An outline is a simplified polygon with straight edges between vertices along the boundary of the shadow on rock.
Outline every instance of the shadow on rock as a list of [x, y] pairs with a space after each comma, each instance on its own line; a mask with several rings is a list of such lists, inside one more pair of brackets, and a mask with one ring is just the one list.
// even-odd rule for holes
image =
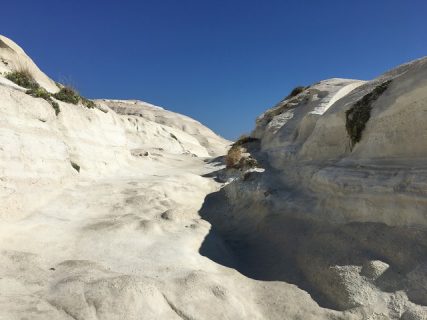
[[[405, 227], [392, 227], [381, 223], [355, 222], [344, 224], [333, 224], [326, 221], [317, 221], [298, 218], [298, 213], [274, 212], [266, 203], [239, 195], [231, 184], [218, 191], [207, 196], [200, 211], [201, 217], [211, 223], [212, 229], [203, 242], [199, 253], [220, 264], [235, 269], [244, 275], [253, 279], [267, 281], [282, 281], [294, 284], [308, 292], [320, 306], [338, 310], [346, 310], [362, 305], [367, 305], [379, 298], [379, 292], [395, 292], [403, 289], [411, 302], [427, 305], [427, 290], [423, 287], [427, 279], [427, 231]], [[243, 204], [239, 201], [248, 202]]]

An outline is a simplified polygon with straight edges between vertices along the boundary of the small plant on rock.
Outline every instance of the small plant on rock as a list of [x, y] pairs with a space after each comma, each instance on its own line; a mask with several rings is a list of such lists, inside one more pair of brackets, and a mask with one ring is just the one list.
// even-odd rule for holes
[[90, 109], [95, 108], [96, 104], [92, 101], [84, 97], [80, 96], [78, 92], [74, 89], [69, 86], [62, 86], [58, 92], [54, 94], [53, 93], [53, 97], [61, 101], [77, 105], [80, 101], [83, 106], [84, 106]]
[[377, 100], [384, 92], [388, 87], [391, 81], [390, 80], [380, 84], [376, 87], [369, 93], [364, 96], [353, 105], [350, 109], [346, 111], [346, 130], [351, 142], [351, 148], [362, 139], [362, 133], [365, 128], [366, 124], [370, 118], [370, 114], [372, 109], [373, 102]]
[[95, 108], [96, 104], [91, 100], [88, 99], [84, 97], [80, 97], [83, 105], [88, 108], [90, 109]]
[[58, 115], [60, 112], [59, 104], [57, 102], [52, 99], [51, 95], [48, 91], [41, 87], [37, 87], [39, 88], [31, 89], [27, 90], [26, 93], [31, 96], [37, 98], [41, 98], [45, 100], [50, 103], [50, 104], [54, 110], [56, 115]]
[[250, 156], [248, 157], [242, 157], [239, 162], [239, 167], [241, 168], [245, 168], [249, 169], [251, 168], [255, 168], [259, 167], [258, 161]]
[[77, 164], [71, 161], [70, 163], [71, 163], [72, 168], [78, 172], [80, 172], [80, 166]]
[[301, 93], [307, 88], [303, 86], [298, 86], [296, 87], [295, 87], [285, 99], [286, 100], [296, 96]]
[[237, 146], [233, 145], [229, 150], [225, 158], [226, 167], [229, 168], [233, 168], [237, 167], [239, 163], [242, 158], [242, 151], [240, 146]]
[[41, 87], [37, 87], [39, 88], [31, 89], [27, 90], [26, 93], [31, 96], [37, 98], [42, 98], [46, 100], [51, 100], [51, 96], [49, 92], [43, 88]]
[[232, 145], [235, 146], [241, 146], [248, 143], [257, 141], [260, 139], [245, 135], [243, 135]]
[[50, 102], [52, 106], [55, 111], [55, 113], [57, 116], [60, 112], [60, 109], [59, 104], [55, 101], [51, 100], [53, 101], [50, 101]]
[[5, 77], [9, 80], [22, 87], [29, 89], [35, 89], [39, 87], [39, 85], [34, 79], [31, 73], [28, 68], [21, 68], [21, 69], [8, 73], [7, 73]]
[[78, 104], [80, 100], [80, 95], [73, 89], [69, 87], [62, 87], [57, 93], [53, 94], [53, 97], [61, 101], [73, 104]]
[[254, 168], [259, 166], [257, 160], [250, 156], [243, 154], [246, 152], [246, 148], [243, 146], [249, 143], [258, 141], [260, 139], [245, 135], [242, 135], [237, 141], [233, 143], [225, 158], [226, 168], [245, 169]]

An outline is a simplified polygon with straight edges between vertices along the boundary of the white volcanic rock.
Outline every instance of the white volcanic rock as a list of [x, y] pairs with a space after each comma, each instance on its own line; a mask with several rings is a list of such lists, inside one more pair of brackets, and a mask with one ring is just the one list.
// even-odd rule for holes
[[[284, 283], [265, 284], [248, 278], [199, 254], [199, 248], [210, 231], [210, 225], [197, 214], [206, 194], [216, 191], [221, 185], [200, 175], [216, 170], [218, 164], [206, 164], [203, 158], [191, 156], [184, 150], [207, 156], [209, 151], [184, 131], [136, 116], [120, 115], [107, 108], [107, 112], [60, 103], [61, 112], [56, 116], [51, 106], [42, 99], [35, 99], [16, 89], [0, 85], [2, 127], [1, 132], [0, 167], [2, 171], [0, 225], [0, 319], [141, 319], [248, 319], [282, 319], [284, 313], [293, 318], [303, 315], [307, 319], [326, 319], [339, 313], [318, 307], [308, 294], [294, 286]], [[222, 252], [223, 243], [219, 239], [214, 241], [213, 250]], [[72, 165], [79, 165], [79, 173]], [[177, 139], [171, 137], [170, 133], [176, 134]]]
[[[119, 114], [124, 115], [133, 116], [151, 121], [176, 130], [174, 132], [182, 133], [183, 132], [191, 136], [191, 138], [187, 138], [189, 143], [193, 143], [202, 146], [208, 150], [209, 155], [213, 156], [225, 153], [230, 142], [218, 136], [211, 130], [192, 118], [185, 116], [145, 102], [136, 100], [115, 100], [103, 99], [101, 100], [96, 100], [101, 106], [105, 105], [112, 109]], [[193, 142], [194, 138], [198, 141]]]
[[[372, 81], [368, 82], [334, 79], [323, 81], [310, 87], [298, 96], [283, 102], [260, 117], [253, 135], [261, 139], [261, 149], [268, 157], [270, 164], [280, 170], [287, 168], [287, 180], [294, 179], [300, 185], [317, 191], [317, 195], [324, 200], [318, 202], [319, 210], [323, 213], [318, 217], [336, 220], [382, 222], [392, 225], [427, 225], [427, 217], [425, 208], [427, 172], [423, 164], [427, 151], [427, 142], [425, 118], [427, 79], [427, 59], [421, 59], [397, 68]], [[374, 90], [379, 84], [391, 80], [386, 90], [372, 105], [370, 117], [363, 132], [361, 141], [352, 148], [346, 129], [346, 112], [360, 99]], [[330, 101], [335, 101], [331, 106]]]
[[[91, 109], [58, 101], [60, 110], [58, 116], [48, 102], [27, 95], [23, 89], [0, 76], [0, 320], [45, 319], [316, 319], [426, 319], [426, 193], [424, 159], [427, 147], [424, 140], [415, 139], [425, 134], [425, 60], [420, 60], [400, 67], [371, 82], [341, 79], [330, 79], [311, 86], [298, 96], [285, 100], [259, 118], [253, 135], [261, 139], [244, 146], [263, 167], [235, 174], [226, 186], [214, 180], [224, 167], [219, 158], [229, 148], [229, 143], [195, 120], [141, 101], [129, 100], [96, 100], [97, 107]], [[379, 84], [393, 78], [388, 88], [375, 102], [361, 140], [352, 147], [345, 129], [345, 112]], [[22, 50], [3, 36], [0, 43], [0, 58], [15, 63], [25, 56]], [[38, 82], [49, 91], [53, 82], [31, 66]], [[12, 70], [0, 60], [3, 73]]]
[[[307, 88], [298, 95], [285, 99], [259, 116], [252, 136], [260, 140], [243, 145], [265, 170], [257, 173], [245, 173], [215, 194], [208, 196], [201, 211], [202, 217], [210, 222], [235, 253], [239, 271], [248, 276], [263, 280], [279, 280], [296, 284], [309, 292], [320, 305], [342, 311], [351, 311], [361, 319], [420, 319], [426, 317], [425, 264], [427, 260], [427, 171], [425, 164], [427, 153], [427, 57], [401, 66], [372, 81], [337, 79], [324, 80]], [[352, 141], [347, 131], [347, 111], [357, 107], [372, 107], [359, 142]]]
[[[271, 154], [276, 150], [278, 151], [276, 157], [286, 159], [293, 158], [299, 153], [301, 148], [305, 148], [306, 141], [313, 133], [316, 128], [318, 120], [321, 119], [323, 114], [337, 101], [356, 88], [362, 85], [363, 81], [343, 79], [330, 79], [318, 83], [308, 88], [303, 92], [297, 96], [280, 102], [278, 105], [262, 114], [257, 120], [257, 126], [253, 133], [253, 136], [261, 139], [263, 150]], [[325, 148], [320, 148], [315, 152], [318, 157], [320, 153], [325, 152]]]
[[[61, 112], [56, 116], [53, 108], [46, 100], [29, 97], [20, 87], [9, 85], [8, 80], [0, 77], [0, 95], [1, 99], [0, 112], [1, 129], [0, 168], [4, 192], [0, 194], [2, 211], [0, 216], [14, 218], [45, 201], [50, 193], [54, 194], [63, 186], [78, 176], [91, 177], [105, 177], [119, 172], [128, 174], [135, 170], [134, 165], [139, 166], [139, 160], [134, 155], [133, 150], [142, 150], [143, 153], [154, 150], [159, 154], [156, 158], [162, 157], [163, 153], [183, 154], [204, 157], [224, 153], [229, 142], [217, 136], [194, 120], [195, 127], [194, 132], [205, 132], [207, 137], [202, 144], [198, 141], [203, 139], [196, 134], [189, 133], [172, 126], [157, 122], [155, 118], [151, 120], [142, 117], [129, 115], [120, 115], [108, 108], [102, 107], [91, 109], [58, 101]], [[185, 117], [163, 110], [163, 114], [170, 117]], [[32, 191], [47, 188], [43, 197]], [[161, 110], [157, 107], [147, 106], [146, 110]], [[192, 122], [187, 119], [187, 127]], [[73, 167], [78, 167], [79, 174]], [[52, 182], [61, 186], [53, 186]]]
[[[114, 101], [98, 101], [98, 108], [91, 109], [58, 101], [60, 110], [57, 116], [49, 102], [26, 95], [23, 89], [0, 76], [0, 319], [217, 319], [222, 318], [245, 319], [282, 319], [284, 313], [294, 318], [303, 314], [306, 319], [326, 318], [337, 313], [319, 307], [304, 291], [285, 283], [267, 284], [250, 279], [199, 254], [199, 248], [210, 231], [210, 224], [200, 219], [198, 212], [206, 195], [218, 189], [221, 185], [203, 175], [218, 169], [218, 163], [207, 164], [202, 157], [222, 155], [230, 143], [192, 119], [142, 102]], [[224, 245], [219, 238], [213, 242], [212, 250], [228, 256]], [[121, 110], [121, 106], [136, 105], [138, 114], [130, 110]], [[46, 82], [36, 75], [35, 79], [48, 89]], [[10, 58], [8, 49], [0, 57]]]
[[45, 89], [50, 92], [57, 92], [59, 89], [54, 81], [53, 81], [41, 71], [28, 55], [24, 52], [25, 51], [14, 42], [8, 38], [0, 34], [0, 73], [6, 74], [6, 73], [23, 69], [27, 69], [33, 76], [36, 81]]

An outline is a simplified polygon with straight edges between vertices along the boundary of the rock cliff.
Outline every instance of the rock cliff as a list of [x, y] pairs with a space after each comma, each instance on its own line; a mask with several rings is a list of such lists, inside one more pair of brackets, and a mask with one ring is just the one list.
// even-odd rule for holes
[[427, 221], [427, 170], [425, 163], [427, 152], [427, 126], [425, 121], [427, 106], [427, 59], [423, 58], [401, 66], [371, 81], [332, 79], [319, 82], [284, 100], [258, 117], [256, 127], [243, 146], [264, 169], [240, 171], [222, 190], [208, 196], [201, 211], [202, 216], [212, 224], [218, 235], [227, 242], [237, 260], [237, 269], [248, 277], [268, 281], [283, 281], [295, 284], [307, 291], [322, 307], [354, 313], [361, 319], [425, 319], [427, 315], [426, 303]]

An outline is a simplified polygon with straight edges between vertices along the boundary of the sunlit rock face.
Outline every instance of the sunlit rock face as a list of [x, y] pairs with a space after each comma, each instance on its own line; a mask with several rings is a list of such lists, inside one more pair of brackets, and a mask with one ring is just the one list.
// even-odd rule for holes
[[12, 40], [0, 37], [0, 319], [151, 319], [426, 319], [427, 291], [426, 182], [427, 124], [427, 60], [421, 59], [399, 67], [372, 81], [329, 79], [310, 86], [281, 102], [258, 118], [251, 138], [242, 143], [242, 153], [256, 159], [257, 167], [224, 168], [224, 157], [231, 144], [195, 120], [142, 101], [98, 99], [94, 108], [71, 104], [52, 98], [60, 106], [57, 114], [51, 102], [28, 95], [25, 90], [5, 77], [24, 64], [41, 87], [52, 93], [60, 90]]

